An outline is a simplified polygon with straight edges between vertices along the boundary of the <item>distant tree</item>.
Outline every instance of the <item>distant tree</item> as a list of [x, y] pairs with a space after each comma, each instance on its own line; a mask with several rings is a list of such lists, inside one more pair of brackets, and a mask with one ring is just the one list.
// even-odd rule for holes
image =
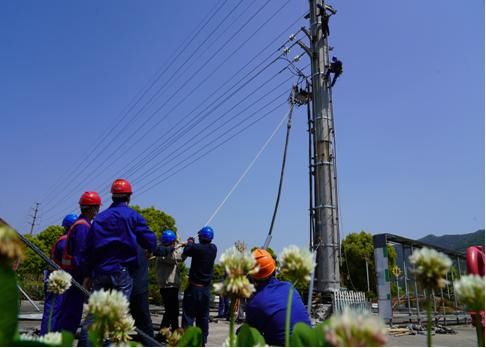
[[161, 233], [165, 230], [170, 229], [177, 233], [177, 229], [175, 219], [171, 216], [160, 210], [152, 206], [148, 208], [142, 208], [138, 205], [130, 206], [142, 215], [145, 219], [150, 229], [155, 232], [158, 238], [160, 237]]
[[[368, 262], [368, 266], [370, 286], [371, 293], [376, 293], [376, 281], [374, 257], [374, 247], [371, 233], [362, 231], [359, 233], [351, 233], [342, 241], [341, 250], [341, 256], [342, 260], [340, 269], [341, 275], [341, 281], [342, 285], [352, 290], [362, 291], [367, 292], [366, 260]], [[396, 264], [397, 254], [392, 245], [387, 245], [389, 270]]]
[[213, 271], [213, 283], [220, 282], [222, 279], [224, 275], [225, 271], [224, 265], [221, 263], [215, 263]]
[[[150, 229], [157, 235], [159, 241], [162, 231], [169, 229], [177, 233], [176, 221], [173, 217], [158, 209], [153, 206], [146, 208], [142, 208], [138, 205], [130, 206], [142, 215], [146, 221]], [[156, 279], [156, 263], [154, 258], [149, 264], [149, 298], [152, 303], [161, 304], [161, 298], [159, 288]], [[186, 288], [188, 280], [188, 271], [183, 262], [179, 266], [181, 285], [181, 290]]]
[[[28, 276], [32, 278], [40, 279], [43, 273], [43, 270], [47, 269], [48, 265], [33, 251], [29, 248], [26, 248], [26, 256], [24, 261], [20, 265], [17, 271], [19, 277], [23, 277]], [[52, 246], [58, 238], [62, 235], [64, 230], [61, 226], [50, 226], [36, 235], [25, 235], [25, 237], [42, 250], [46, 255], [50, 256], [50, 253]]]

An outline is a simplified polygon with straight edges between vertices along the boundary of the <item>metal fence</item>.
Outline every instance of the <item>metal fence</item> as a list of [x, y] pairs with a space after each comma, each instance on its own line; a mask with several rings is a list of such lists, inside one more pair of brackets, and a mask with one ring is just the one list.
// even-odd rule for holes
[[332, 293], [332, 297], [333, 313], [337, 313], [341, 312], [346, 308], [348, 308], [359, 311], [370, 311], [370, 305], [366, 298], [365, 292], [359, 292], [347, 290], [337, 290]]

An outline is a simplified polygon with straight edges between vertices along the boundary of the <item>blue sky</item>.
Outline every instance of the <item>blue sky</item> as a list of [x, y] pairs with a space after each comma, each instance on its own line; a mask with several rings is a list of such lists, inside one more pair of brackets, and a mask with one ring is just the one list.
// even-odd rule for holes
[[[157, 207], [174, 216], [183, 238], [194, 234], [205, 223], [258, 152], [287, 111], [284, 95], [296, 78], [289, 73], [280, 59], [231, 96], [220, 96], [255, 66], [270, 62], [289, 35], [308, 22], [301, 17], [307, 11], [307, 1], [208, 1], [114, 1], [0, 1], [0, 112], [2, 123], [0, 180], [3, 196], [0, 205], [0, 215], [21, 231], [27, 232], [34, 202], [41, 202], [38, 232], [51, 223], [59, 223], [64, 215], [73, 211], [82, 191], [99, 190], [108, 206], [108, 191], [112, 180], [127, 173], [135, 188], [134, 204]], [[437, 235], [469, 233], [484, 227], [484, 2], [480, 1], [394, 1], [362, 1], [332, 2], [339, 13], [331, 19], [330, 44], [344, 63], [344, 74], [333, 89], [336, 130], [339, 190], [343, 237], [351, 232], [392, 233], [415, 239], [432, 233]], [[285, 132], [283, 126], [212, 222], [220, 249], [226, 249], [236, 240], [244, 240], [249, 246], [262, 244], [269, 227], [278, 185]], [[298, 108], [294, 113], [285, 180], [272, 246], [278, 250], [289, 244], [308, 245], [308, 195], [306, 109]], [[248, 116], [250, 121], [266, 115], [261, 121], [195, 163], [195, 151], [204, 151], [231, 134], [224, 130]], [[185, 157], [191, 165], [152, 188], [147, 185]], [[159, 156], [137, 170], [127, 171], [154, 148], [153, 144], [160, 145]], [[194, 128], [173, 134], [198, 114], [207, 116]], [[145, 96], [131, 109], [143, 89], [152, 85]], [[199, 27], [210, 14], [219, 10], [204, 28]], [[294, 46], [290, 58], [302, 52]], [[212, 129], [226, 121], [226, 125], [218, 131]], [[299, 64], [302, 68], [308, 64], [306, 57]], [[158, 89], [161, 93], [147, 103]], [[215, 119], [215, 126], [205, 129]]]

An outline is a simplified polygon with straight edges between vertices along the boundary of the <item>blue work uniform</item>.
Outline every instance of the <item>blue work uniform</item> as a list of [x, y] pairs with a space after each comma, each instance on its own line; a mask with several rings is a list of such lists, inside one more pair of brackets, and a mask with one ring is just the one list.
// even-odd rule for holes
[[[291, 286], [290, 283], [277, 280], [275, 277], [271, 277], [268, 281], [261, 284], [257, 284], [256, 291], [247, 301], [246, 310], [246, 323], [259, 331], [265, 339], [266, 343], [270, 345], [281, 346], [285, 346], [285, 325], [288, 295]], [[290, 326], [291, 330], [296, 323], [301, 322], [311, 326], [310, 320], [306, 309], [298, 292], [294, 288], [292, 302]]]
[[[52, 332], [56, 332], [60, 331], [59, 315], [61, 310], [61, 305], [64, 294], [58, 295], [47, 291], [47, 283], [50, 272], [49, 270], [44, 270], [44, 290], [45, 298], [44, 302], [43, 315], [41, 323], [40, 332], [40, 336], [44, 335], [50, 331]], [[56, 264], [61, 265], [62, 255], [63, 254], [66, 242], [66, 235], [63, 235], [56, 241], [54, 245], [51, 253], [51, 257]], [[51, 322], [50, 328], [48, 327], [50, 314], [51, 316]], [[52, 316], [51, 313], [51, 307], [52, 309]]]
[[[148, 262], [145, 254], [145, 250], [138, 245], [138, 267], [132, 271], [133, 281], [133, 287], [130, 299], [130, 312], [135, 322], [136, 327], [151, 337], [155, 336], [154, 335], [153, 327], [149, 309], [148, 277]], [[142, 335], [138, 340], [145, 346], [151, 346], [153, 343], [145, 339]]]
[[[84, 267], [92, 279], [93, 290], [108, 289], [114, 289], [122, 292], [130, 300], [133, 287], [133, 277], [139, 270], [139, 247], [152, 251], [156, 248], [156, 236], [149, 228], [144, 218], [125, 202], [112, 203], [107, 209], [96, 216], [89, 232], [89, 237], [83, 255], [83, 261]], [[87, 328], [94, 318], [88, 316], [83, 324], [79, 344], [84, 346], [88, 345], [87, 334]]]
[[125, 269], [130, 271], [135, 270], [138, 266], [139, 261], [138, 250], [139, 245], [144, 249], [152, 251], [156, 248], [156, 236], [149, 228], [144, 218], [133, 209], [129, 207], [127, 203], [114, 203], [106, 210], [98, 214], [94, 220], [89, 234], [89, 238], [84, 255], [85, 266], [93, 278], [93, 283], [98, 277], [110, 274], [118, 273]]
[[189, 275], [189, 283], [184, 293], [183, 306], [182, 327], [185, 328], [193, 325], [195, 318], [197, 326], [202, 329], [204, 345], [207, 341], [209, 320], [210, 290], [210, 286], [212, 278], [215, 258], [217, 253], [217, 246], [211, 243], [188, 243], [185, 247], [183, 253], [183, 257], [192, 257]]
[[[59, 329], [70, 331], [74, 336], [81, 320], [85, 295], [76, 286], [71, 286], [64, 294], [58, 319], [59, 321]], [[74, 269], [68, 271], [76, 281], [82, 283], [84, 278], [85, 272], [82, 266], [81, 255], [85, 247], [90, 226], [89, 220], [82, 214], [77, 220], [85, 220], [86, 224], [83, 223], [74, 225], [69, 233], [69, 237], [66, 241], [65, 247], [69, 249], [69, 253], [73, 258]]]

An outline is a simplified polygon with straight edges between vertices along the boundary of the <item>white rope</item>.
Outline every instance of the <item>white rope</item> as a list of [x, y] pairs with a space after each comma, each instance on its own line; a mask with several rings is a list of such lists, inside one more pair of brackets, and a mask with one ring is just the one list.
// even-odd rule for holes
[[209, 225], [209, 224], [217, 214], [222, 207], [244, 178], [253, 166], [257, 160], [266, 148], [275, 135], [289, 115], [292, 110], [292, 105], [290, 105], [289, 111], [285, 115], [278, 124], [277, 126], [254, 158], [234, 185], [220, 204], [206, 223], [205, 226]]

